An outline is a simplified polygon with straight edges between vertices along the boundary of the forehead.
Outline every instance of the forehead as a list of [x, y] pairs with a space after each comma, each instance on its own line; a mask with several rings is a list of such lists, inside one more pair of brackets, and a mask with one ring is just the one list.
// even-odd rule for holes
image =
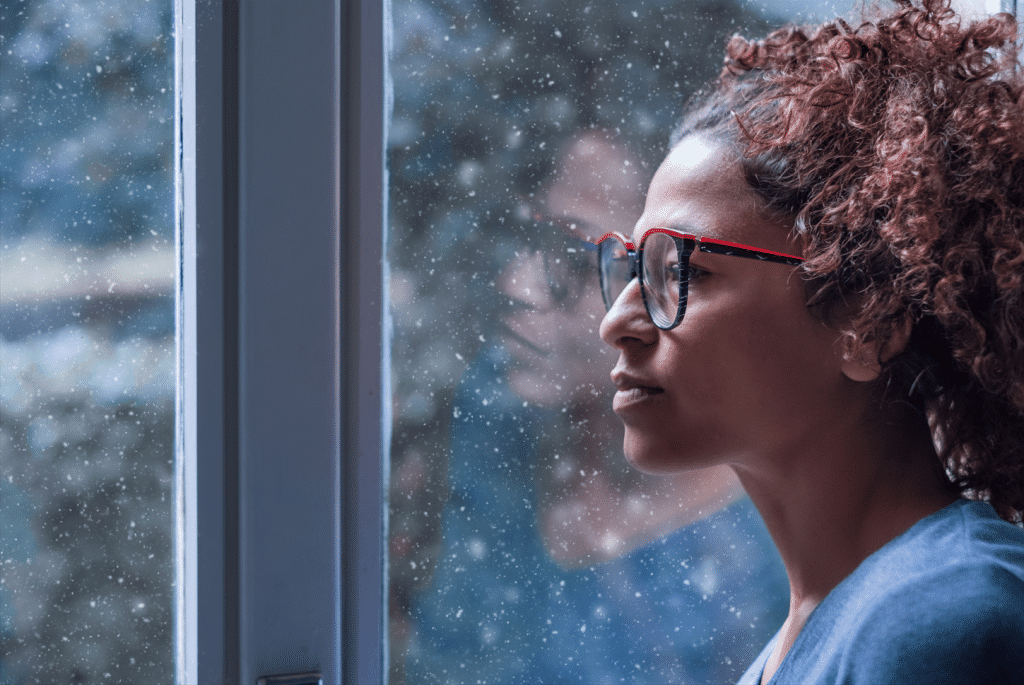
[[700, 136], [688, 136], [672, 149], [659, 168], [650, 185], [643, 214], [633, 230], [634, 245], [648, 229], [656, 227], [675, 228], [700, 235], [783, 252], [792, 249], [793, 243], [790, 237], [791, 222], [768, 218], [761, 208], [761, 202], [747, 183], [735, 152], [711, 138]]

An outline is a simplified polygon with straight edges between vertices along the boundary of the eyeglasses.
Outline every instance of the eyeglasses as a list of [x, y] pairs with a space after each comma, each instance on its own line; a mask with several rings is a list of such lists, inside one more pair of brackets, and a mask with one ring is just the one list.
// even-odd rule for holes
[[641, 293], [646, 309], [654, 324], [662, 330], [669, 330], [679, 325], [685, 313], [691, 269], [689, 265], [690, 256], [695, 251], [775, 262], [796, 266], [804, 261], [800, 257], [717, 239], [702, 237], [668, 228], [659, 227], [648, 230], [641, 239], [638, 250], [621, 234], [607, 233], [597, 242], [600, 285], [606, 309], [610, 309], [621, 293], [634, 278], [638, 276]]

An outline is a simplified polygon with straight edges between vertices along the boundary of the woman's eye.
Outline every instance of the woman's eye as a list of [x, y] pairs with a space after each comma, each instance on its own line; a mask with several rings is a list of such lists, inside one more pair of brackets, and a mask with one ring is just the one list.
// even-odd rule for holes
[[[678, 283], [682, 273], [680, 264], [677, 262], [666, 264], [664, 270], [665, 282]], [[708, 272], [698, 267], [691, 265], [687, 265], [686, 271], [688, 282], [693, 282], [701, 279], [706, 276]]]
[[688, 278], [690, 282], [700, 279], [708, 274], [708, 272], [692, 265], [688, 265]]

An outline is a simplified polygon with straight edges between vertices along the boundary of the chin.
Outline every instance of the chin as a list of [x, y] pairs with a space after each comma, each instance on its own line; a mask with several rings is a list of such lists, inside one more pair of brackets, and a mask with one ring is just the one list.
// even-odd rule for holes
[[714, 465], [719, 462], [707, 459], [705, 455], [695, 454], [692, 450], [680, 451], [678, 443], [672, 444], [651, 440], [649, 436], [641, 435], [627, 427], [624, 436], [623, 449], [626, 460], [636, 469], [646, 474], [666, 476], [704, 468]]
[[671, 468], [666, 450], [658, 448], [647, 440], [635, 435], [633, 431], [627, 428], [624, 436], [623, 447], [624, 456], [631, 466], [644, 473], [655, 475], [662, 475], [674, 472], [676, 469]]

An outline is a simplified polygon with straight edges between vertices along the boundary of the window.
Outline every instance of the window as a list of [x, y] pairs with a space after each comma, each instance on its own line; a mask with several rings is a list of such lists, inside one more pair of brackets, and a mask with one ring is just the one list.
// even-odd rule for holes
[[856, 24], [854, 4], [667, 0], [652, 3], [393, 0], [395, 107], [388, 140], [390, 296], [394, 319], [392, 363], [393, 421], [389, 510], [389, 677], [391, 683], [599, 683], [734, 682], [774, 634], [788, 613], [788, 585], [782, 564], [756, 512], [726, 469], [711, 469], [670, 479], [641, 477], [622, 458], [622, 427], [610, 410], [610, 371], [616, 360], [596, 334], [604, 311], [586, 242], [612, 230], [629, 233], [642, 208], [645, 186], [666, 151], [668, 136], [688, 95], [717, 75], [726, 39], [735, 31], [757, 36], [786, 21], [819, 20], [844, 11]]
[[[415, 86], [416, 67], [399, 74], [408, 11], [384, 2], [308, 3], [297, 13], [292, 3], [183, 3], [183, 36], [195, 34], [185, 45], [183, 110], [196, 118], [183, 124], [186, 210], [193, 202], [195, 227], [185, 229], [184, 275], [185, 330], [184, 451], [190, 454], [196, 514], [184, 548], [195, 554], [185, 565], [183, 681], [252, 683], [260, 675], [318, 669], [327, 682], [371, 683], [400, 678], [398, 662], [408, 655], [401, 622], [410, 618], [395, 587], [384, 593], [385, 554], [391, 554], [391, 579], [403, 581], [415, 561], [432, 559], [420, 542], [402, 558], [405, 512], [393, 510], [386, 547], [382, 484], [393, 483], [392, 502], [404, 496], [402, 477], [416, 481], [416, 469], [403, 470], [415, 441], [408, 418], [438, 402], [438, 420], [455, 421], [452, 400], [461, 366], [477, 359], [470, 345], [487, 346], [489, 330], [464, 332], [463, 319], [444, 332], [463, 342], [431, 348], [411, 337], [424, 299], [406, 269], [442, 270], [429, 259], [452, 254], [449, 244], [414, 254], [428, 239], [395, 248], [406, 237], [401, 202], [424, 202], [421, 196], [383, 195], [387, 69], [395, 70], [395, 116], [390, 122], [390, 174], [406, 173], [398, 165], [425, 163], [440, 154], [479, 154], [475, 138], [436, 138], [421, 157], [402, 159], [394, 147], [414, 144], [417, 129], [405, 127], [400, 78]], [[444, 23], [434, 22], [439, 42], [450, 43], [486, 27], [469, 4], [448, 3]], [[460, 174], [479, 184], [473, 198], [502, 203], [475, 165], [449, 167], [445, 181], [465, 190], [457, 209], [474, 208]], [[454, 258], [454, 288], [502, 271], [500, 265], [465, 243], [457, 257], [488, 263], [476, 270]], [[449, 454], [443, 427], [422, 440], [421, 450], [443, 461]], [[426, 465], [426, 502], [435, 522], [444, 517], [443, 509], [430, 509], [444, 494]], [[425, 370], [446, 382], [440, 391], [415, 393]], [[386, 362], [423, 349], [441, 349], [416, 364]], [[394, 221], [385, 263], [384, 203]], [[457, 105], [459, 91], [443, 86], [435, 99]], [[510, 239], [497, 244], [506, 258], [521, 246]], [[383, 60], [393, 25], [395, 62]], [[394, 341], [381, 332], [393, 311]], [[420, 61], [424, 69], [440, 69], [438, 57]], [[448, 370], [432, 370], [433, 363], [453, 364]], [[463, 38], [467, 53], [478, 47]], [[384, 470], [393, 454], [395, 470]]]
[[[684, 43], [657, 25], [655, 7], [590, 9], [603, 42], [587, 42], [585, 32], [560, 26], [544, 2], [501, 4], [393, 2], [366, 1], [305, 3], [178, 0], [177, 4], [28, 0], [3, 5], [0, 43], [2, 128], [0, 202], [0, 409], [1, 612], [3, 680], [29, 677], [79, 649], [85, 662], [116, 666], [80, 672], [83, 682], [152, 680], [245, 683], [276, 673], [319, 671], [327, 682], [399, 682], [446, 647], [440, 627], [480, 610], [437, 601], [435, 579], [465, 563], [495, 558], [497, 540], [441, 535], [461, 522], [449, 488], [480, 476], [476, 469], [452, 474], [453, 458], [499, 447], [493, 468], [506, 468], [515, 452], [492, 438], [523, 430], [517, 453], [536, 457], [505, 490], [479, 477], [489, 496], [518, 497], [534, 538], [504, 536], [516, 544], [531, 540], [547, 579], [622, 562], [626, 536], [603, 536], [569, 554], [584, 530], [570, 523], [583, 486], [596, 483], [591, 468], [566, 467], [583, 414], [561, 418], [534, 378], [501, 385], [489, 362], [506, 359], [495, 345], [517, 251], [540, 285], [566, 303], [584, 295], [565, 279], [572, 241], [548, 228], [566, 225], [553, 184], [574, 142], [610, 151], [637, 172], [621, 185], [627, 196], [650, 171], [674, 106], [670, 90], [645, 100]], [[64, 578], [67, 563], [46, 581], [61, 601], [23, 604], [27, 560], [39, 556], [36, 487], [29, 470], [9, 471], [9, 460], [54, 461], [62, 496], [97, 462], [83, 453], [102, 446], [141, 478], [110, 481], [112, 497], [173, 497], [169, 507], [118, 517], [130, 575], [97, 578], [118, 587], [150, 577], [146, 597], [112, 588], [94, 597]], [[97, 186], [128, 203], [115, 212], [86, 206], [80, 216], [134, 237], [102, 256], [98, 248], [64, 243], [59, 275], [87, 288], [73, 293], [18, 270], [36, 267], [41, 250], [26, 250], [24, 216], [45, 219], [59, 238], [67, 216], [41, 200], [74, 200]], [[54, 402], [23, 392], [25, 381], [52, 379], [69, 369], [67, 353], [97, 354], [72, 333], [108, 323], [129, 304], [139, 316], [98, 342], [107, 365], [93, 364], [93, 406], [62, 390]], [[102, 133], [98, 113], [141, 101], [154, 110], [130, 127], [106, 131], [126, 154], [113, 165], [74, 157], [76, 128], [48, 125], [76, 112], [98, 117], [83, 130]], [[514, 584], [507, 583], [469, 637], [507, 655], [505, 674], [525, 667], [509, 644]], [[606, 580], [593, 572], [585, 583], [544, 587], [557, 635], [583, 641], [603, 629], [593, 617], [584, 622], [568, 595]], [[59, 634], [94, 609], [119, 620], [135, 642], [102, 653], [91, 617], [88, 631]], [[169, 197], [118, 174], [122, 165], [162, 178], [179, 163], [178, 187]], [[72, 527], [55, 528], [49, 544], [66, 551], [99, 509], [70, 507]], [[81, 63], [67, 36], [118, 28]], [[710, 589], [719, 581], [711, 567], [677, 559], [691, 584]], [[608, 68], [591, 82], [573, 83], [580, 63], [559, 59], [577, 52]], [[65, 108], [85, 82], [102, 84], [109, 102]], [[607, 472], [619, 505], [639, 486], [627, 472]], [[166, 260], [176, 247], [177, 268], [142, 270], [139, 246]], [[544, 511], [570, 535], [536, 537], [537, 514]], [[54, 80], [46, 55], [68, 60], [78, 81]], [[128, 400], [108, 370], [115, 366], [134, 371]], [[179, 147], [171, 157], [135, 149], [158, 139]], [[83, 183], [68, 189], [57, 174], [67, 158]], [[157, 63], [178, 69], [175, 80], [142, 79]], [[57, 618], [42, 638], [24, 632], [48, 613]], [[395, 116], [388, 121], [388, 68], [394, 69]], [[619, 603], [646, 611], [652, 606], [634, 591]], [[483, 431], [504, 407], [511, 418], [499, 431]], [[174, 472], [168, 477], [169, 454], [145, 451], [174, 442]], [[596, 437], [593, 449], [611, 455], [615, 437]], [[761, 21], [748, 3], [728, 18]], [[394, 190], [384, 193], [385, 139]], [[89, 437], [66, 439], [94, 421], [103, 428]], [[32, 150], [53, 155], [39, 164], [24, 164]], [[670, 672], [650, 661], [638, 663], [646, 674]], [[626, 50], [618, 57], [602, 53], [606, 42]], [[640, 527], [648, 545], [662, 529]], [[394, 25], [393, 63], [384, 59]], [[543, 57], [544, 72], [521, 68]], [[393, 223], [386, 242], [383, 203]], [[97, 281], [74, 281], [86, 268]], [[153, 666], [136, 657], [144, 644]], [[158, 380], [177, 372], [175, 388]], [[177, 313], [176, 340], [166, 323]], [[704, 77], [683, 69], [687, 84]], [[161, 87], [180, 100], [158, 98]]]
[[[67, 619], [70, 609], [111, 613], [122, 639], [107, 652], [94, 648], [80, 674], [50, 676], [45, 669], [62, 664], [43, 648], [89, 651], [91, 635], [60, 633], [74, 623], [53, 621], [44, 646], [22, 645], [7, 632], [11, 620], [33, 622], [34, 605], [4, 602], [4, 668], [28, 664], [24, 677], [92, 682], [254, 682], [258, 676], [317, 669], [329, 683], [347, 678], [360, 683], [379, 681], [382, 644], [368, 585], [381, 590], [380, 407], [361, 400], [369, 392], [380, 398], [380, 372], [380, 249], [380, 215], [383, 108], [383, 20], [379, 3], [311, 3], [299, 14], [287, 3], [179, 2], [148, 13], [136, 3], [70, 3], [37, 1], [3, 5], [4, 141], [3, 211], [19, 212], [26, 203], [8, 168], [33, 172], [33, 192], [70, 197], [47, 186], [51, 167], [7, 164], [40, 136], [70, 133], [47, 125], [60, 110], [71, 84], [19, 78], [61, 48], [59, 35], [78, 31], [112, 33], [110, 53], [76, 55], [75, 76], [109, 85], [116, 106], [164, 87], [166, 98], [133, 129], [88, 119], [110, 141], [134, 151], [130, 161], [164, 177], [164, 195], [155, 196], [143, 185], [123, 188], [141, 200], [119, 221], [142, 231], [135, 241], [154, 240], [169, 258], [157, 283], [163, 298], [154, 315], [139, 321], [140, 339], [106, 362], [139, 372], [139, 388], [152, 393], [151, 325], [163, 321], [164, 382], [163, 434], [139, 438], [139, 408], [123, 406], [107, 370], [94, 369], [114, 405], [103, 437], [111, 450], [163, 441], [157, 492], [164, 497], [162, 551], [155, 559], [159, 604], [131, 590], [94, 595], [62, 582], [68, 600], [42, 607]], [[83, 461], [64, 434], [82, 426], [55, 420], [4, 416], [4, 561], [24, 564], [30, 553], [23, 524], [35, 503], [26, 495], [10, 495], [5, 484], [27, 485], [21, 473], [8, 473], [6, 460], [39, 444], [41, 452]], [[9, 232], [20, 224], [3, 216], [4, 365], [24, 360], [25, 342], [8, 332], [19, 320], [7, 303], [39, 279], [8, 279], [22, 262]], [[152, 42], [163, 32], [164, 81], [134, 83], [132, 66], [153, 56], [139, 51], [126, 66], [133, 30]], [[70, 275], [103, 267], [120, 277], [112, 292], [84, 292], [106, 303], [140, 278], [140, 268], [117, 255], [78, 266], [79, 247]], [[89, 158], [81, 175], [87, 183], [126, 186], [101, 159]], [[133, 148], [151, 133], [145, 126], [164, 127], [161, 167]], [[152, 542], [154, 521], [141, 515], [124, 520], [123, 535]], [[39, 96], [24, 124], [13, 125], [18, 88]], [[20, 401], [18, 373], [4, 371], [4, 411]], [[15, 45], [10, 37], [37, 14], [46, 29]], [[127, 645], [137, 623], [158, 634], [159, 640]], [[70, 514], [90, 525], [95, 509], [75, 507]], [[72, 318], [79, 308], [61, 307], [39, 312]], [[38, 145], [42, 154], [75, 151], [73, 135], [66, 149]], [[71, 528], [59, 528], [60, 545], [76, 541]], [[64, 340], [64, 349], [92, 351], [75, 340]], [[103, 206], [82, 221], [111, 218]], [[54, 232], [76, 217], [56, 214]], [[368, 556], [342, 555], [358, 543]], [[345, 227], [354, 223], [368, 228], [366, 237]], [[174, 163], [180, 164], [180, 186], [173, 187]], [[146, 300], [148, 294], [129, 292], [122, 297]], [[178, 338], [172, 332], [177, 298]], [[184, 223], [176, 236], [176, 207]], [[5, 586], [16, 578], [4, 567]], [[115, 474], [112, 497], [122, 488]]]

